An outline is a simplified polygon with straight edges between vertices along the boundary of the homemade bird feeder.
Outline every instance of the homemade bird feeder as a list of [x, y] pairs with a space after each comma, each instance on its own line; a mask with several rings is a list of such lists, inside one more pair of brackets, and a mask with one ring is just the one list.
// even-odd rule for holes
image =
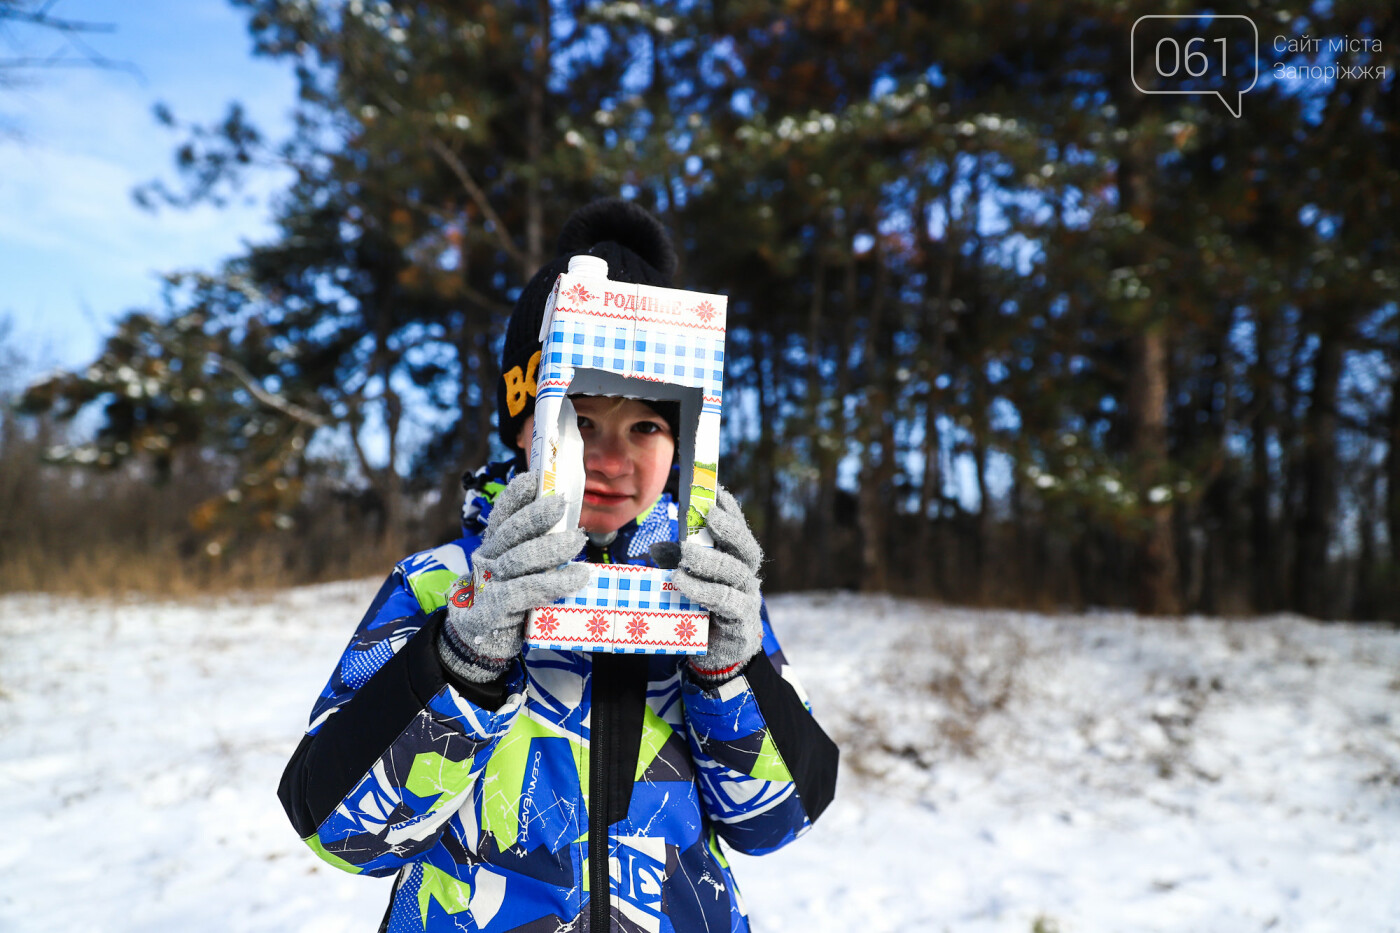
[[[611, 281], [605, 259], [583, 255], [572, 257], [567, 271], [558, 277], [546, 305], [541, 330], [531, 462], [539, 477], [538, 495], [565, 495], [571, 505], [555, 531], [578, 526], [585, 480], [582, 440], [570, 394], [679, 402], [679, 534], [682, 541], [691, 536], [705, 546], [713, 546], [704, 521], [716, 495], [727, 299], [720, 295]], [[706, 608], [688, 601], [672, 582], [672, 570], [624, 564], [589, 564], [590, 581], [582, 591], [529, 612], [524, 641], [533, 647], [594, 652], [705, 655], [709, 617]]]

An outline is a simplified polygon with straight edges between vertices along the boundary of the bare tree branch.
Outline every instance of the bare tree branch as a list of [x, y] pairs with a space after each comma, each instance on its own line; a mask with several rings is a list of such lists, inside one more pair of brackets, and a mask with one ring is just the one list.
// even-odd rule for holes
[[26, 8], [17, 0], [0, 0], [0, 23], [10, 22], [40, 29], [50, 30], [63, 36], [68, 46], [80, 53], [78, 58], [66, 57], [63, 48], [46, 57], [32, 56], [0, 59], [0, 71], [34, 68], [79, 67], [96, 67], [127, 72], [139, 78], [144, 77], [134, 65], [109, 59], [84, 41], [81, 36], [87, 34], [116, 32], [115, 24], [70, 19], [53, 16], [50, 12], [58, 0], [48, 0], [36, 8]]
[[[491, 204], [484, 190], [478, 185], [467, 167], [458, 156], [438, 138], [430, 136], [429, 145], [455, 175], [472, 200], [492, 227], [502, 249], [518, 263], [524, 276], [528, 278], [535, 270], [537, 264], [532, 262], [530, 257], [517, 247], [506, 226]], [[398, 116], [403, 114], [404, 108], [399, 102], [384, 94], [378, 94], [378, 98], [391, 113]]]
[[508, 316], [512, 310], [511, 306], [489, 297], [466, 283], [461, 283], [462, 294], [483, 309], [499, 314]]
[[490, 203], [485, 193], [475, 181], [466, 166], [456, 154], [439, 139], [433, 138], [429, 144], [458, 179], [486, 219], [493, 227], [501, 247], [520, 265], [523, 275], [528, 276], [534, 272], [529, 257], [516, 246], [503, 222]]
[[330, 420], [306, 409], [278, 395], [267, 391], [242, 365], [227, 357], [213, 356], [215, 363], [239, 380], [255, 399], [267, 406], [282, 412], [297, 421], [317, 427], [327, 427], [331, 425]]
[[88, 22], [57, 18], [49, 15], [48, 11], [54, 6], [54, 2], [47, 2], [40, 9], [33, 11], [21, 9], [13, 3], [0, 4], [0, 19], [24, 23], [67, 33], [88, 32], [101, 32], [110, 33], [115, 31], [115, 25], [110, 23]]

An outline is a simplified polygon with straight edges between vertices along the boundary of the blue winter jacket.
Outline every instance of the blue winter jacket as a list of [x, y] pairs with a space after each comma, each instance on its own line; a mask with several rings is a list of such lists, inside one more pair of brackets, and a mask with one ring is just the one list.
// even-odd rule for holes
[[[312, 712], [310, 727], [283, 774], [279, 795], [297, 832], [321, 858], [348, 872], [398, 876], [381, 930], [543, 931], [685, 933], [749, 930], [746, 913], [720, 841], [751, 855], [773, 851], [805, 832], [833, 797], [837, 749], [817, 725], [763, 613], [764, 647], [740, 676], [711, 691], [691, 679], [683, 657], [577, 653], [526, 648], [501, 679], [485, 686], [459, 680], [440, 664], [435, 644], [449, 586], [468, 569], [496, 495], [514, 474], [507, 464], [494, 464], [479, 470], [471, 482], [461, 539], [403, 560], [392, 572], [361, 622]], [[665, 494], [651, 510], [624, 528], [606, 550], [588, 549], [579, 559], [648, 564], [651, 543], [677, 538], [676, 505]]]

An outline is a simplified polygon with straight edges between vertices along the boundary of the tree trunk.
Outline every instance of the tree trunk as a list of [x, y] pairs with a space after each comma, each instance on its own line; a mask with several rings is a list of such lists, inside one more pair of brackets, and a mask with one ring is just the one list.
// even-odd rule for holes
[[1273, 612], [1279, 608], [1276, 530], [1272, 515], [1273, 475], [1271, 468], [1270, 443], [1275, 427], [1274, 378], [1270, 357], [1274, 344], [1274, 332], [1271, 314], [1265, 310], [1256, 319], [1256, 358], [1252, 367], [1251, 380], [1255, 409], [1252, 428], [1252, 484], [1250, 493], [1251, 511], [1251, 580], [1253, 608], [1259, 612]]
[[1359, 491], [1357, 498], [1359, 549], [1354, 577], [1355, 582], [1348, 609], [1348, 617], [1354, 619], [1368, 619], [1375, 618], [1380, 605], [1376, 585], [1379, 579], [1375, 529], [1376, 525], [1375, 517], [1379, 512], [1378, 478], [1375, 468], [1367, 464], [1360, 464], [1356, 472]]
[[777, 356], [773, 351], [770, 335], [761, 331], [758, 335], [759, 357], [748, 362], [755, 374], [759, 411], [761, 420], [756, 465], [761, 484], [764, 521], [763, 531], [770, 536], [777, 534], [779, 512], [777, 473], [777, 431], [780, 424], [778, 390], [779, 380], [775, 371], [778, 365]]
[[549, 0], [536, 0], [537, 33], [533, 43], [527, 116], [526, 144], [528, 167], [526, 198], [526, 254], [529, 267], [523, 274], [528, 277], [544, 263], [544, 217], [541, 173], [543, 164], [545, 95], [550, 71], [551, 27], [552, 9]]
[[1282, 453], [1281, 471], [1283, 476], [1282, 519], [1277, 525], [1278, 537], [1274, 548], [1279, 564], [1278, 575], [1283, 582], [1279, 589], [1284, 596], [1284, 606], [1291, 611], [1300, 611], [1300, 586], [1297, 578], [1296, 557], [1296, 534], [1303, 496], [1302, 439], [1303, 429], [1297, 413], [1303, 408], [1301, 383], [1304, 366], [1304, 349], [1307, 340], [1300, 326], [1293, 326], [1288, 345], [1288, 367], [1283, 389], [1282, 416], [1279, 423], [1279, 442]]
[[1166, 339], [1163, 324], [1157, 324], [1132, 338], [1132, 369], [1130, 375], [1130, 415], [1134, 428], [1134, 458], [1139, 465], [1140, 489], [1145, 498], [1146, 527], [1140, 542], [1137, 603], [1139, 612], [1170, 615], [1180, 613], [1178, 589], [1179, 574], [1170, 498], [1154, 502], [1155, 491], [1164, 478], [1164, 468], [1168, 461], [1167, 429], [1167, 400], [1168, 392]]
[[[1389, 542], [1389, 558], [1392, 575], [1400, 575], [1400, 354], [1395, 354], [1390, 364], [1394, 376], [1392, 380], [1387, 425], [1387, 443], [1384, 463], [1386, 486], [1385, 518]], [[1392, 576], [1392, 589], [1386, 596], [1400, 595], [1400, 585], [1396, 585]], [[1400, 612], [1400, 606], [1395, 606], [1392, 611]]]
[[[1170, 496], [1154, 503], [1154, 491], [1164, 479], [1169, 459], [1167, 424], [1169, 397], [1169, 382], [1166, 322], [1149, 305], [1137, 308], [1138, 329], [1129, 340], [1131, 361], [1128, 391], [1128, 411], [1133, 437], [1132, 457], [1139, 474], [1138, 492], [1143, 498], [1146, 523], [1139, 540], [1139, 562], [1137, 574], [1137, 609], [1147, 614], [1179, 614], [1179, 574]], [[1155, 164], [1152, 137], [1145, 128], [1135, 127], [1135, 136], [1119, 160], [1117, 186], [1121, 207], [1149, 230], [1153, 225], [1153, 208], [1149, 172]], [[1132, 256], [1132, 265], [1139, 265], [1146, 256]]]
[[861, 477], [858, 494], [861, 541], [861, 565], [860, 590], [867, 592], [883, 592], [888, 590], [889, 581], [886, 564], [881, 546], [884, 530], [883, 511], [885, 504], [881, 501], [877, 478], [879, 465], [873, 452], [875, 445], [867, 439], [863, 444]]
[[938, 199], [945, 211], [944, 242], [937, 248], [927, 229], [928, 218], [921, 214], [920, 235], [925, 243], [927, 287], [934, 292], [924, 300], [929, 313], [923, 344], [925, 352], [922, 374], [927, 383], [924, 414], [923, 469], [919, 499], [919, 556], [929, 571], [928, 583], [938, 593], [947, 594], [944, 555], [936, 553], [936, 533], [942, 526], [943, 478], [941, 455], [942, 448], [938, 425], [940, 391], [935, 382], [946, 366], [946, 337], [944, 326], [949, 314], [957, 252], [950, 248], [951, 233], [947, 225], [951, 222], [952, 210], [953, 167], [949, 163]]
[[[856, 431], [862, 442], [862, 471], [860, 481], [860, 516], [862, 536], [862, 589], [874, 592], [887, 592], [890, 584], [889, 565], [886, 547], [893, 492], [894, 459], [892, 351], [886, 319], [887, 270], [878, 245], [874, 253], [875, 271], [875, 288], [869, 304], [867, 328], [861, 351], [861, 363], [868, 385], [864, 388], [867, 403], [863, 411], [863, 422]], [[878, 460], [873, 452], [878, 447]], [[878, 365], [871, 361], [882, 360]]]
[[[851, 230], [843, 229], [837, 232], [847, 252], [842, 299], [846, 313], [840, 341], [834, 348], [836, 363], [836, 380], [828, 418], [822, 421], [819, 429], [831, 442], [817, 445], [819, 471], [818, 534], [830, 537], [834, 541], [850, 529], [840, 527], [836, 517], [837, 474], [840, 461], [845, 457], [847, 440], [853, 435], [845, 413], [845, 401], [851, 393], [852, 378], [850, 360], [852, 349], [856, 339], [856, 327], [860, 318], [855, 293], [857, 282], [855, 257], [850, 250]], [[852, 568], [837, 565], [846, 556], [845, 552], [830, 549], [825, 552], [830, 562], [813, 568], [820, 579], [849, 581]]]
[[[827, 397], [821, 371], [821, 364], [825, 356], [822, 327], [826, 288], [824, 263], [820, 243], [816, 247], [816, 272], [813, 282], [813, 291], [808, 309], [807, 360], [804, 395], [810, 427], [809, 441], [813, 462], [817, 469], [816, 486], [809, 511], [805, 518], [806, 535], [812, 559], [806, 568], [805, 584], [814, 585], [822, 578], [832, 579], [835, 558], [833, 517], [835, 513], [836, 473], [837, 459], [827, 447], [827, 439], [836, 436], [837, 428], [832, 414], [832, 424], [826, 424]], [[838, 356], [838, 368], [844, 368], [844, 359]]]
[[1338, 335], [1323, 332], [1319, 337], [1311, 396], [1305, 420], [1302, 461], [1303, 505], [1296, 530], [1298, 605], [1301, 612], [1319, 619], [1327, 618], [1332, 609], [1328, 570], [1328, 550], [1336, 500], [1336, 441], [1337, 425], [1336, 406], [1344, 347]]

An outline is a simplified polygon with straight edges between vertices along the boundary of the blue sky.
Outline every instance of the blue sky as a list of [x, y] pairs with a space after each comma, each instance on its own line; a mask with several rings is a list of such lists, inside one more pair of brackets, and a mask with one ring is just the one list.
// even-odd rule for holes
[[[247, 242], [271, 235], [267, 200], [283, 181], [270, 171], [252, 181], [246, 201], [218, 209], [144, 211], [131, 200], [132, 187], [157, 177], [174, 180], [173, 152], [181, 136], [154, 121], [152, 105], [166, 101], [182, 121], [209, 122], [221, 116], [231, 100], [243, 101], [253, 122], [275, 139], [287, 133], [296, 87], [288, 65], [253, 58], [244, 15], [222, 0], [60, 0], [51, 11], [55, 16], [112, 24], [116, 31], [86, 38], [99, 54], [130, 64], [140, 73], [88, 68], [37, 69], [9, 75], [0, 89], [0, 315], [13, 323], [12, 343], [35, 367], [80, 366], [95, 357], [115, 318], [127, 309], [158, 305], [161, 273], [186, 268], [212, 268]], [[48, 32], [10, 29], [9, 42], [0, 36], [0, 58], [52, 53], [63, 40]]]

